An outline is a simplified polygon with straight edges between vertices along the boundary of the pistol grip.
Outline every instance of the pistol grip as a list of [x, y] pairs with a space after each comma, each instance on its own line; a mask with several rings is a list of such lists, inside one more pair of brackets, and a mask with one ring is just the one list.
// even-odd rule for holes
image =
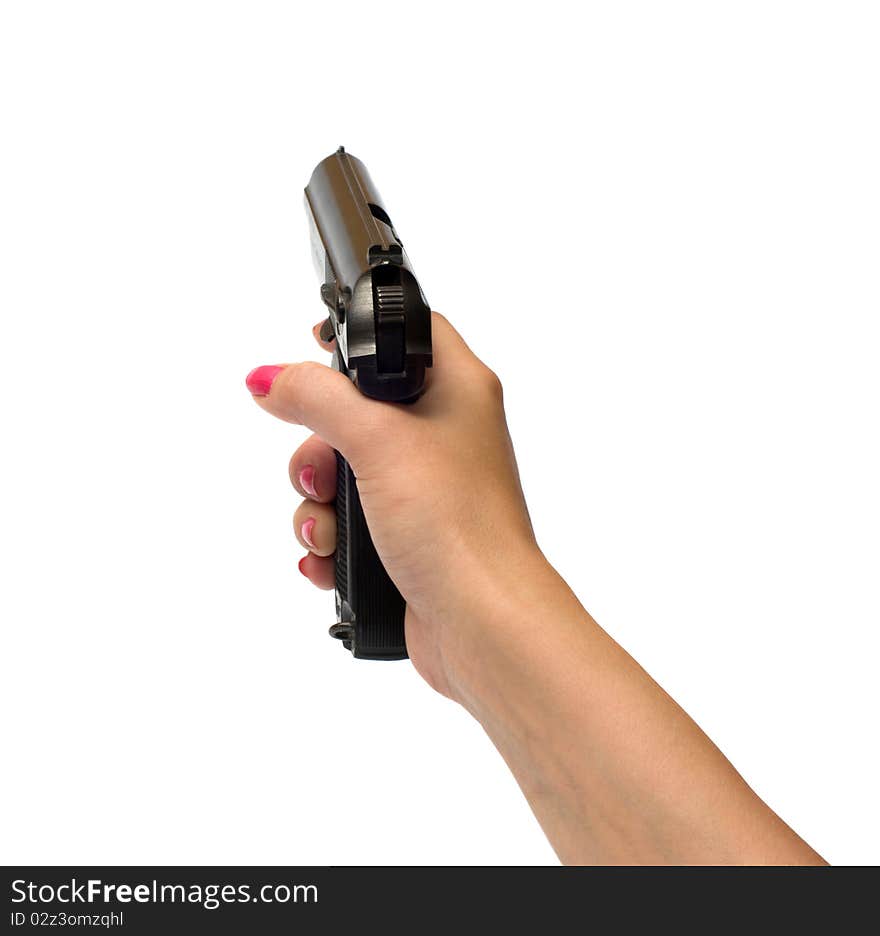
[[358, 658], [380, 660], [407, 659], [404, 628], [405, 604], [404, 599], [388, 575], [374, 547], [362, 508], [354, 474], [345, 458], [337, 451], [337, 494], [336, 498], [337, 544], [335, 563], [336, 606], [338, 623], [330, 628], [331, 635], [343, 641], [344, 646]]

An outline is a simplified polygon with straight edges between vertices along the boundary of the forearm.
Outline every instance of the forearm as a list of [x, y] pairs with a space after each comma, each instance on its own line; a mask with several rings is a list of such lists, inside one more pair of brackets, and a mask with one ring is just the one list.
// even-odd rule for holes
[[456, 665], [458, 698], [479, 720], [510, 767], [561, 860], [566, 863], [779, 864], [821, 863], [822, 859], [756, 796], [717, 748], [678, 705], [591, 618], [555, 571], [536, 555], [530, 576], [518, 575], [487, 602], [483, 624], [469, 632], [470, 645]]
[[[536, 548], [506, 425], [500, 381], [473, 354], [449, 323], [435, 312], [431, 326], [437, 359], [428, 390], [416, 404], [395, 407], [364, 398], [343, 374], [317, 364], [265, 365], [250, 373], [247, 384], [262, 407], [282, 419], [306, 424], [317, 434], [300, 446], [290, 463], [291, 480], [305, 500], [296, 511], [295, 530], [307, 553], [299, 567], [314, 583], [328, 588], [334, 581], [336, 450], [343, 453], [356, 472], [359, 495], [376, 549], [406, 601], [406, 647], [414, 666], [435, 689], [460, 701], [479, 719], [514, 773], [559, 856], [566, 862], [623, 863], [808, 863], [822, 860], [759, 800], [699, 728], [590, 617]], [[393, 437], [394, 447], [375, 443]]]

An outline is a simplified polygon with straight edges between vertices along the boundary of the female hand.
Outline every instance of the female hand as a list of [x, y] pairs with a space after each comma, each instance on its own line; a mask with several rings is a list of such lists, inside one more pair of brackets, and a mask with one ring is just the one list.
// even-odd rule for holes
[[[488, 625], [492, 605], [515, 582], [529, 576], [543, 560], [535, 542], [520, 484], [504, 413], [501, 386], [496, 375], [476, 357], [443, 315], [432, 313], [434, 367], [428, 370], [426, 392], [415, 404], [401, 405], [374, 401], [362, 395], [345, 376], [327, 366], [311, 362], [257, 368], [248, 376], [248, 385], [261, 407], [283, 420], [308, 426], [315, 432], [294, 454], [289, 465], [292, 484], [305, 499], [293, 515], [296, 536], [308, 552], [299, 569], [319, 588], [332, 588], [334, 580], [336, 462], [333, 448], [340, 450], [353, 469], [369, 530], [385, 568], [407, 602], [405, 625], [408, 651], [417, 670], [436, 690], [462, 701], [465, 656], [473, 649], [474, 630]], [[316, 325], [315, 337], [326, 351], [334, 344], [321, 341]]]

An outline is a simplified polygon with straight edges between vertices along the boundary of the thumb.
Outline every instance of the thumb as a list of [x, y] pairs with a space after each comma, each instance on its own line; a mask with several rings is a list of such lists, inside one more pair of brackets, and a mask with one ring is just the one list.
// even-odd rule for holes
[[363, 396], [346, 376], [332, 368], [316, 362], [307, 361], [282, 365], [266, 365], [255, 368], [246, 378], [246, 385], [261, 408], [282, 420], [308, 427], [344, 456], [352, 465], [357, 463], [373, 428], [387, 408]]

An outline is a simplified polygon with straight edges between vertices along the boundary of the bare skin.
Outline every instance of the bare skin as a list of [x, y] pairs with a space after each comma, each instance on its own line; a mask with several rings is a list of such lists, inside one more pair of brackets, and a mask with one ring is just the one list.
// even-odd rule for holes
[[[823, 859], [762, 802], [698, 726], [592, 618], [542, 554], [534, 538], [507, 429], [500, 383], [443, 317], [433, 313], [434, 363], [425, 395], [411, 407], [378, 403], [362, 396], [346, 378], [326, 366], [310, 362], [285, 365], [255, 398], [263, 410], [314, 431], [290, 459], [290, 478], [304, 500], [293, 517], [296, 536], [308, 552], [300, 568], [316, 587], [333, 588], [335, 448], [342, 452], [354, 469], [364, 510], [378, 553], [407, 602], [406, 639], [412, 663], [432, 688], [464, 706], [482, 725], [511, 769], [561, 861], [573, 864], [823, 864]], [[375, 438], [394, 438], [395, 446], [375, 445]]]

